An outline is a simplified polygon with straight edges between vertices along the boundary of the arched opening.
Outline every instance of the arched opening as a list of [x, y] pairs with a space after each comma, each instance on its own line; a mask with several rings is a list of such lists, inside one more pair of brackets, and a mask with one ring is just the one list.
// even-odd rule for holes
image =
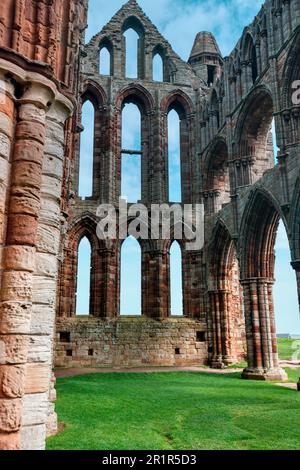
[[120, 314], [124, 316], [136, 316], [141, 315], [141, 249], [137, 240], [132, 237], [128, 237], [122, 245], [121, 252], [121, 289]]
[[91, 245], [87, 237], [83, 237], [80, 242], [78, 246], [77, 271], [77, 278], [76, 301], [76, 315], [90, 315], [90, 302], [91, 280]]
[[220, 126], [220, 120], [219, 105], [217, 93], [214, 89], [212, 95], [211, 100], [211, 108], [213, 120], [214, 120], [213, 125], [216, 133], [217, 130]]
[[[275, 274], [275, 245], [280, 218], [278, 210], [268, 195], [261, 191], [257, 191], [252, 197], [242, 224], [241, 241], [242, 267], [241, 271], [243, 279], [245, 312], [247, 331], [248, 353], [248, 367], [244, 372], [244, 377], [249, 378], [271, 380], [279, 380], [286, 379], [286, 374], [280, 367], [278, 356], [278, 352], [275, 315], [275, 309], [279, 313], [280, 305], [274, 308], [274, 300], [273, 293]], [[286, 305], [290, 303], [290, 299], [286, 299], [284, 312], [280, 313], [291, 317], [291, 312], [286, 310]], [[285, 296], [284, 288], [277, 284], [277, 290]], [[285, 260], [281, 259], [281, 263], [287, 263], [287, 258], [285, 252]]]
[[164, 65], [163, 60], [160, 54], [161, 53], [156, 52], [153, 58], [153, 79], [154, 81], [163, 82], [164, 80]]
[[80, 137], [79, 181], [78, 192], [79, 197], [86, 198], [92, 196], [93, 190], [93, 175], [94, 153], [94, 138], [95, 116], [95, 109], [91, 101], [88, 100], [84, 102], [82, 109], [82, 122], [83, 130]]
[[182, 202], [181, 177], [181, 150], [180, 127], [180, 119], [178, 114], [176, 110], [172, 109], [168, 115], [168, 157], [169, 193], [169, 201], [174, 202]]
[[252, 84], [254, 84], [258, 76], [258, 70], [257, 57], [255, 45], [251, 35], [249, 34], [248, 33], [245, 42], [245, 59], [249, 61], [251, 68], [251, 72]]
[[191, 141], [190, 136], [194, 120], [190, 117], [192, 112], [192, 105], [188, 97], [183, 93], [179, 91], [165, 98], [162, 103], [162, 110], [167, 114], [167, 120], [166, 124], [167, 132], [165, 133], [164, 146], [165, 153], [168, 166], [166, 169], [168, 176], [167, 180], [168, 184], [167, 189], [170, 202], [190, 204], [192, 200], [192, 196], [194, 184], [194, 174], [192, 168]]
[[142, 151], [141, 134], [142, 130], [141, 119], [141, 113], [137, 105], [128, 100], [124, 105], [122, 112], [122, 147], [121, 178], [121, 196], [129, 201], [127, 202], [134, 203], [141, 200]]
[[228, 166], [228, 149], [225, 141], [221, 140], [218, 140], [213, 147], [209, 154], [207, 166], [204, 170], [205, 179], [204, 180], [204, 197], [205, 213], [210, 214], [215, 213], [222, 209], [222, 206], [230, 201], [230, 184]]
[[126, 78], [138, 78], [138, 53], [139, 49], [138, 45], [139, 41], [139, 36], [134, 29], [130, 28], [124, 33], [126, 44]]
[[182, 253], [181, 248], [178, 242], [174, 241], [171, 246], [170, 253], [170, 288], [171, 310], [171, 316], [183, 316], [183, 291], [182, 268]]
[[288, 239], [284, 224], [280, 221], [275, 244], [275, 273], [274, 298], [276, 325], [278, 334], [283, 337], [294, 336], [300, 337], [300, 322], [297, 289], [297, 284], [294, 270], [291, 266], [291, 259], [290, 248]]
[[242, 287], [240, 283], [239, 266], [235, 244], [232, 240], [228, 231], [222, 223], [219, 223], [214, 232], [213, 242], [210, 247], [209, 264], [209, 283], [210, 315], [208, 320], [209, 330], [209, 340], [210, 362], [214, 368], [219, 368], [231, 364], [240, 362], [245, 360], [246, 352], [246, 343], [245, 324], [242, 293]]
[[111, 53], [107, 47], [103, 46], [100, 50], [100, 56], [99, 73], [102, 75], [112, 75], [112, 68], [111, 57]]
[[273, 101], [271, 95], [264, 89], [260, 88], [254, 92], [247, 106], [243, 109], [239, 124], [237, 127], [239, 146], [239, 160], [235, 166], [236, 178], [235, 178], [237, 186], [244, 186], [255, 183], [266, 171], [274, 166], [274, 154], [272, 132], [273, 110]]
[[124, 56], [125, 60], [124, 67], [124, 71], [125, 77], [130, 78], [137, 78], [144, 79], [144, 29], [142, 23], [135, 17], [130, 17], [126, 19], [123, 25], [122, 32], [123, 30], [125, 52]]

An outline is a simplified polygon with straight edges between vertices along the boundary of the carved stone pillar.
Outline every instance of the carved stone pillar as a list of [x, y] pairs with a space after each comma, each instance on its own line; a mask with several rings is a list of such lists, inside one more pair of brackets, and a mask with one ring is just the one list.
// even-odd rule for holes
[[276, 381], [286, 380], [287, 376], [284, 370], [279, 367], [278, 360], [278, 354], [272, 291], [273, 285], [273, 281], [262, 278], [252, 279], [243, 281], [246, 328], [247, 346], [248, 366], [243, 373], [243, 378], [253, 380], [263, 380]]
[[[2, 239], [4, 245], [1, 258], [2, 276], [0, 301], [0, 449], [44, 449], [49, 408], [50, 374], [52, 363], [52, 343], [54, 327], [54, 308], [56, 293], [58, 247], [60, 238], [60, 204], [64, 134], [64, 122], [72, 107], [71, 103], [59, 94], [54, 85], [36, 74], [32, 83], [28, 83], [21, 98], [15, 101], [16, 124], [13, 137], [14, 145], [11, 155], [10, 189], [7, 195], [6, 207], [7, 213], [6, 227]], [[13, 66], [11, 74], [16, 74], [15, 80], [24, 82], [23, 70]], [[6, 87], [6, 96], [10, 96], [9, 101], [12, 105], [14, 99], [13, 90]], [[0, 125], [7, 124], [4, 129], [6, 136], [10, 130], [9, 121], [6, 117]], [[0, 66], [9, 67], [3, 60]], [[56, 146], [60, 140], [61, 152]]]
[[[15, 146], [12, 159], [12, 179], [8, 205], [9, 209], [6, 245], [3, 251], [3, 273], [0, 303], [0, 327], [3, 352], [1, 360], [1, 378], [2, 386], [0, 404], [1, 412], [0, 416], [1, 446], [5, 448], [5, 433], [15, 433], [15, 447], [21, 447], [20, 433], [22, 417], [22, 399], [25, 394], [25, 386], [26, 366], [30, 336], [30, 325], [32, 305], [33, 274], [35, 267], [35, 252], [37, 240], [38, 213], [40, 206], [40, 196], [42, 173], [43, 151], [45, 136], [46, 105], [50, 97], [48, 91], [31, 88], [26, 93], [18, 108], [18, 122], [15, 132]], [[9, 441], [11, 446], [13, 441], [11, 435]], [[11, 419], [3, 419], [9, 415]], [[3, 387], [6, 382], [9, 386]]]
[[232, 294], [230, 291], [217, 289], [219, 290], [210, 293], [210, 307], [213, 317], [213, 348], [214, 352], [211, 361], [212, 368], [221, 368], [237, 362], [239, 358], [237, 356], [234, 341], [238, 338], [234, 338], [234, 329], [235, 327], [232, 323], [231, 315], [232, 303]]

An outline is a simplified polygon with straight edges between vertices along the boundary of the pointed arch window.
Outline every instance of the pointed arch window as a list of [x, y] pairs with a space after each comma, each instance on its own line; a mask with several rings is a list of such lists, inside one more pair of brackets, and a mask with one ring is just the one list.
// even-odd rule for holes
[[135, 17], [129, 17], [125, 22], [122, 29], [124, 38], [124, 73], [125, 77], [130, 78], [137, 78], [144, 79], [144, 35], [145, 35], [143, 26], [139, 20]]
[[181, 248], [178, 242], [174, 241], [171, 246], [170, 253], [170, 287], [171, 309], [171, 316], [183, 316], [183, 293], [182, 270], [182, 253]]
[[168, 192], [169, 190], [169, 201], [174, 202], [182, 202], [181, 179], [181, 150], [180, 127], [180, 120], [178, 112], [174, 109], [171, 109], [168, 115], [168, 163], [169, 185]]
[[245, 43], [245, 59], [250, 62], [251, 69], [252, 83], [254, 84], [258, 76], [258, 67], [256, 49], [254, 42], [250, 34], [247, 34], [247, 35]]
[[163, 59], [160, 53], [158, 52], [156, 52], [153, 57], [153, 79], [154, 81], [163, 82], [164, 80], [164, 66]]
[[101, 42], [99, 46], [99, 73], [102, 75], [113, 75], [114, 73], [114, 61], [113, 46], [109, 38], [104, 38]]
[[101, 75], [111, 75], [111, 56], [109, 51], [106, 47], [102, 47], [100, 51], [100, 69], [99, 71]]
[[126, 316], [136, 316], [141, 315], [141, 249], [137, 240], [133, 237], [128, 237], [124, 242], [121, 249], [121, 291], [120, 314]]
[[93, 170], [94, 148], [94, 137], [95, 115], [95, 108], [91, 101], [88, 100], [84, 102], [82, 109], [82, 124], [83, 130], [80, 136], [79, 182], [78, 187], [78, 196], [84, 198], [92, 196], [93, 188]]
[[92, 251], [90, 242], [87, 237], [83, 237], [80, 242], [78, 246], [77, 258], [77, 278], [76, 301], [76, 315], [90, 315], [90, 307], [91, 275], [91, 255]]
[[139, 36], [134, 29], [130, 28], [124, 33], [126, 45], [126, 78], [138, 78], [138, 48]]
[[141, 199], [141, 178], [142, 154], [141, 131], [141, 114], [138, 106], [130, 102], [124, 104], [122, 115], [122, 151], [121, 174], [121, 196], [131, 203], [135, 203]]

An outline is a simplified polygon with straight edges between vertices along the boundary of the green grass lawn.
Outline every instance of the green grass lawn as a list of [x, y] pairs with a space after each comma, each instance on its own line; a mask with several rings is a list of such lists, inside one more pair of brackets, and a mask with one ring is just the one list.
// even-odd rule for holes
[[[250, 382], [241, 380], [240, 375], [235, 373], [224, 376], [219, 376], [203, 373], [110, 374], [106, 373], [57, 380], [58, 398], [56, 408], [60, 421], [64, 423], [65, 429], [58, 435], [49, 439], [47, 447], [50, 450], [176, 450], [247, 450], [300, 449], [299, 423], [300, 419], [300, 395], [291, 390], [280, 388], [273, 384], [261, 382]], [[291, 360], [293, 353], [293, 340], [279, 339], [279, 355], [282, 360]], [[297, 382], [300, 375], [300, 369], [295, 370], [287, 369], [290, 382]]]
[[[285, 360], [292, 360], [292, 357], [295, 352], [295, 350], [293, 347], [294, 343], [295, 345], [295, 341], [299, 341], [300, 340], [288, 339], [278, 339], [278, 351], [280, 359]], [[300, 361], [300, 356], [299, 359]]]
[[[271, 383], [242, 381], [237, 373], [224, 376], [190, 373], [116, 374], [108, 373], [61, 379], [57, 383], [58, 399], [56, 407], [60, 420], [67, 426], [58, 436], [48, 439], [48, 449], [87, 450], [171, 450], [262, 449], [300, 449], [300, 396], [295, 391], [281, 388]], [[293, 371], [294, 379], [300, 375], [300, 371]]]

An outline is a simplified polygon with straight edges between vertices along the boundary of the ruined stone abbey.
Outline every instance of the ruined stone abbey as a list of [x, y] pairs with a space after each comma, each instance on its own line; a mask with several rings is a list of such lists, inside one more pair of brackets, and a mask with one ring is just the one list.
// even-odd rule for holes
[[[88, 0], [2, 0], [0, 12], [0, 449], [44, 449], [46, 436], [56, 431], [54, 366], [124, 366], [208, 364], [213, 367], [222, 368], [246, 358], [248, 365], [243, 374], [244, 379], [283, 380], [286, 373], [279, 367], [273, 301], [274, 267], [274, 247], [279, 221], [284, 223], [290, 244], [292, 262], [300, 295], [300, 108], [293, 98], [295, 82], [300, 79], [300, 0], [267, 0], [228, 57], [223, 57], [212, 33], [201, 32], [197, 35], [188, 62], [183, 62], [134, 0], [129, 0], [89, 43], [85, 44]], [[205, 204], [205, 246], [199, 251], [188, 251], [182, 239], [183, 317], [172, 317], [170, 313], [170, 251], [172, 240], [139, 240], [142, 259], [142, 317], [120, 317], [120, 240], [100, 241], [96, 234], [97, 207], [104, 202], [118, 206], [121, 188], [123, 148], [121, 144], [122, 108], [129, 103], [137, 105], [141, 114], [141, 202], [145, 205], [169, 203], [168, 182], [168, 113], [173, 110], [179, 114], [182, 204]], [[93, 195], [83, 200], [78, 193], [82, 105], [89, 100], [94, 108]], [[87, 236], [92, 249], [90, 313], [84, 317], [76, 315], [76, 288], [79, 242]], [[126, 45], [124, 34], [131, 27], [138, 35], [138, 78], [126, 78]], [[99, 53], [105, 47], [110, 55], [110, 75], [100, 75]], [[158, 54], [163, 62], [163, 82], [153, 81], [153, 58]], [[275, 124], [278, 154], [274, 155], [272, 137], [273, 120]]]

